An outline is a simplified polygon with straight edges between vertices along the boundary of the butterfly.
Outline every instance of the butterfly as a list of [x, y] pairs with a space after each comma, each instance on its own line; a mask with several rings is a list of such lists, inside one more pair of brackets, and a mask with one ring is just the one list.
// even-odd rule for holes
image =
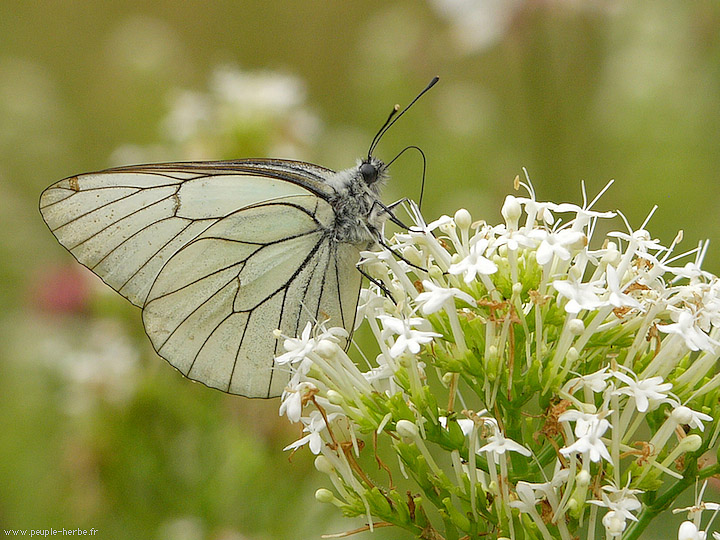
[[280, 159], [245, 159], [226, 161], [184, 162], [127, 166], [68, 177], [48, 187], [40, 197], [40, 214], [55, 237], [80, 262], [142, 311], [143, 325], [155, 351], [188, 378], [231, 394], [264, 398], [281, 395], [289, 379], [289, 372], [273, 363], [281, 352], [274, 331], [294, 337], [310, 322], [327, 321], [328, 326], [341, 326], [352, 334], [362, 279], [357, 266], [362, 251], [382, 241], [382, 226], [393, 211], [380, 201], [380, 189], [387, 176], [387, 166], [371, 154], [383, 134], [418, 98], [437, 82], [437, 77], [401, 112], [396, 106], [372, 142], [367, 156], [354, 167], [338, 172], [310, 163]]

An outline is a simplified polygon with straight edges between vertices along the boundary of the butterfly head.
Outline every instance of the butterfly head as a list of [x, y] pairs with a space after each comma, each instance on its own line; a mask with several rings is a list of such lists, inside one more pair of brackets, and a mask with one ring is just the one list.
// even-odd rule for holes
[[386, 173], [387, 167], [382, 161], [375, 157], [371, 157], [363, 160], [360, 164], [358, 168], [363, 180], [367, 186], [372, 186], [384, 180], [387, 175]]

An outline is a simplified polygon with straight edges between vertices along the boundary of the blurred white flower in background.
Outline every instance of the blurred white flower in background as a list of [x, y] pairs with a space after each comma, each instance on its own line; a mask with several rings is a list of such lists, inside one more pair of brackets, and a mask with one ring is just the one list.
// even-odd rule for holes
[[113, 164], [179, 160], [213, 160], [265, 156], [296, 159], [306, 156], [320, 132], [321, 124], [317, 116], [305, 105], [306, 93], [302, 80], [290, 74], [266, 70], [246, 71], [231, 65], [222, 65], [212, 71], [206, 91], [177, 88], [168, 92], [168, 111], [161, 123], [161, 143], [154, 145], [124, 145], [116, 149], [111, 158]]
[[431, 0], [430, 4], [439, 14], [451, 23], [453, 36], [456, 43], [461, 52], [469, 53], [479, 51], [491, 46], [501, 39], [510, 25], [512, 17], [516, 10], [523, 2], [516, 0]]
[[82, 334], [74, 333], [70, 327], [64, 325], [51, 329], [47, 328], [40, 338], [38, 344], [45, 367], [57, 374], [65, 383], [62, 388], [65, 412], [72, 415], [85, 415], [101, 403], [108, 403], [115, 406], [122, 405], [133, 397], [138, 379], [140, 352], [126, 332], [121, 322], [115, 319], [102, 318], [84, 322]]

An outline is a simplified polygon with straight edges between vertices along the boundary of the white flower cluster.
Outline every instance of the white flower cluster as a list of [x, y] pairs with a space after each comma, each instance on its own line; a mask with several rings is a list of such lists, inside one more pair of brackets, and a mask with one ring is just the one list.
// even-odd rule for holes
[[293, 158], [301, 157], [320, 132], [320, 120], [305, 106], [305, 86], [297, 77], [274, 71], [245, 71], [230, 65], [216, 67], [211, 74], [208, 91], [176, 89], [171, 93], [168, 105], [168, 112], [162, 122], [163, 143], [155, 146], [124, 145], [115, 151], [112, 160], [118, 163], [164, 161], [179, 157], [196, 160], [225, 158], [233, 159], [240, 155], [271, 155]]
[[[307, 443], [318, 458], [317, 467], [330, 475], [338, 496], [320, 489], [318, 499], [335, 503], [348, 515], [366, 515], [370, 524], [389, 523], [419, 534], [476, 535], [487, 534], [511, 538], [594, 538], [600, 528], [607, 538], [636, 539], [650, 520], [695, 481], [720, 471], [698, 459], [717, 439], [720, 378], [715, 366], [720, 352], [720, 279], [700, 269], [706, 246], [677, 257], [671, 254], [681, 235], [668, 247], [664, 247], [643, 228], [610, 233], [599, 241], [592, 236], [599, 221], [616, 217], [617, 213], [592, 210], [597, 199], [583, 206], [538, 202], [528, 184], [529, 197], [508, 196], [502, 209], [505, 223], [494, 226], [474, 221], [465, 209], [426, 225], [416, 207], [409, 205], [415, 226], [391, 239], [392, 250], [365, 252], [362, 264], [377, 282], [362, 292], [359, 310], [375, 337], [381, 353], [363, 370], [338, 346], [338, 329], [306, 328], [300, 338], [287, 338], [280, 362], [292, 366], [294, 376], [282, 399], [281, 414], [303, 424], [306, 435], [288, 447], [294, 450]], [[381, 441], [393, 447], [403, 474], [414, 481], [416, 494], [399, 495], [390, 476], [387, 487], [378, 485], [357, 463], [369, 437], [375, 449]], [[680, 267], [673, 263], [694, 253], [694, 261]]]

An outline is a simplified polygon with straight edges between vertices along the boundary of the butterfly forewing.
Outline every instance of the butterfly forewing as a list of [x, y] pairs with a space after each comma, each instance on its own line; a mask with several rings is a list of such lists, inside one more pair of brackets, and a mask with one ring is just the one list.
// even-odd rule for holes
[[361, 277], [355, 266], [360, 255], [357, 246], [335, 241], [332, 234], [335, 216], [328, 199], [333, 190], [323, 181], [332, 171], [301, 162], [270, 160], [169, 164], [126, 167], [64, 179], [42, 193], [40, 208], [44, 219], [59, 241], [80, 261], [131, 302], [143, 308], [143, 324], [157, 352], [188, 377], [220, 390], [250, 397], [279, 396], [288, 380], [288, 371], [274, 366], [274, 358], [280, 351], [272, 333], [277, 327], [286, 335], [297, 335], [308, 321], [330, 319], [330, 323], [352, 331]]

